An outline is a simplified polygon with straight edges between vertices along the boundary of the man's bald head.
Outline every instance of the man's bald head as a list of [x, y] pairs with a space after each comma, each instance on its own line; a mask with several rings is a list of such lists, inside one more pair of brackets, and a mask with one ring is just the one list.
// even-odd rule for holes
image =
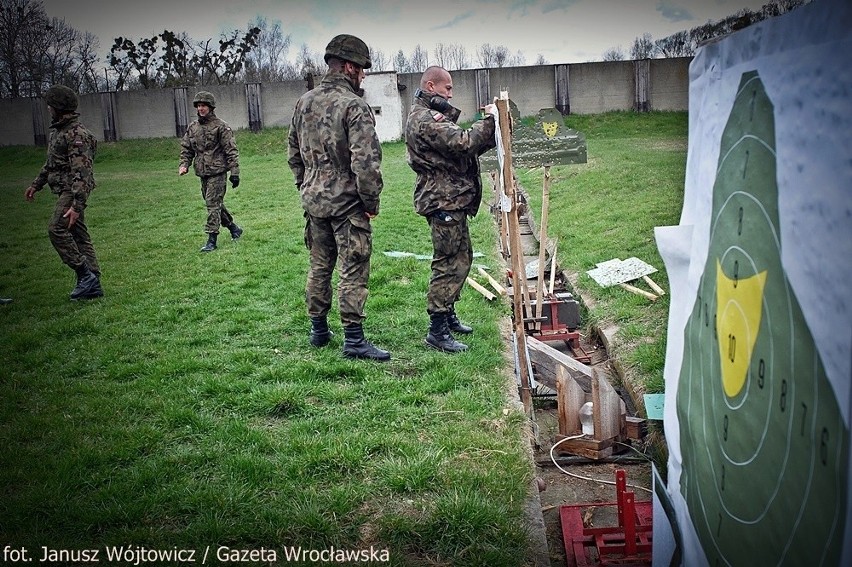
[[420, 85], [420, 89], [425, 92], [438, 95], [448, 100], [452, 98], [452, 78], [449, 72], [444, 68], [437, 66], [430, 66], [424, 72], [421, 78]]

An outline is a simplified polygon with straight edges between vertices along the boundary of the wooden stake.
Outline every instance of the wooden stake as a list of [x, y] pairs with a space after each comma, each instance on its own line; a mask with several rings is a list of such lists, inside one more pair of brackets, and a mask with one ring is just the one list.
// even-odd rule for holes
[[496, 100], [498, 111], [503, 153], [502, 176], [503, 188], [512, 205], [512, 210], [506, 213], [512, 271], [514, 327], [517, 349], [518, 371], [521, 384], [520, 395], [526, 415], [532, 416], [532, 402], [526, 342], [526, 333], [524, 327], [524, 311], [522, 303], [523, 294], [522, 290], [526, 288], [525, 279], [525, 272], [518, 225], [518, 212], [512, 167], [510, 116], [508, 105], [508, 97]]
[[481, 294], [488, 300], [494, 300], [496, 296], [477, 282], [468, 276], [465, 281], [473, 288]]
[[644, 297], [652, 301], [656, 301], [658, 298], [656, 295], [633, 286], [626, 283], [617, 284], [624, 289], [633, 293]]
[[552, 296], [554, 292], [555, 278], [556, 268], [557, 248], [558, 240], [554, 240], [553, 251], [551, 259], [550, 279], [549, 288], [549, 292]]
[[645, 275], [643, 279], [652, 289], [659, 297], [665, 294], [665, 291], [650, 278], [649, 276]]
[[481, 267], [478, 267], [478, 271], [489, 283], [495, 290], [499, 295], [506, 295], [506, 289]]
[[536, 309], [535, 316], [537, 320], [534, 327], [538, 330], [541, 324], [539, 320], [542, 316], [544, 305], [543, 289], [545, 252], [546, 245], [550, 184], [551, 175], [550, 172], [550, 165], [545, 165], [544, 171], [541, 219], [539, 239], [538, 272], [536, 286]]

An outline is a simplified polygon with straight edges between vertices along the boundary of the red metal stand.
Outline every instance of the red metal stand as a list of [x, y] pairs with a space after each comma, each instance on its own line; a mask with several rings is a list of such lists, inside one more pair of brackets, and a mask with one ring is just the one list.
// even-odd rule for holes
[[540, 332], [532, 334], [534, 337], [543, 342], [556, 341], [564, 341], [573, 352], [574, 358], [580, 362], [587, 364], [591, 362], [591, 357], [581, 348], [579, 339], [581, 335], [575, 330], [570, 330], [559, 318], [558, 307], [560, 303], [557, 297], [552, 296], [544, 302], [544, 307], [550, 309], [550, 314], [549, 323], [542, 322], [540, 326]]
[[[626, 490], [626, 471], [618, 469], [616, 473], [616, 489], [617, 501], [613, 503], [594, 503], [560, 506], [560, 514], [566, 557], [566, 565], [570, 567], [604, 565], [631, 566], [650, 566], [652, 558], [652, 502], [635, 502], [635, 494]], [[619, 526], [615, 527], [585, 528], [582, 517], [584, 508], [616, 506]]]

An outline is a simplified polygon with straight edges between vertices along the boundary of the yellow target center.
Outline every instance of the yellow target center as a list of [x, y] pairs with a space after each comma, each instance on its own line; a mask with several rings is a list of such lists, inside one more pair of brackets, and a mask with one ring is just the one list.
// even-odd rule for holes
[[730, 278], [723, 271], [720, 263], [717, 259], [716, 293], [717, 297], [716, 316], [720, 366], [724, 393], [729, 397], [734, 397], [740, 393], [745, 383], [762, 317], [763, 295], [767, 274], [766, 270], [745, 279]]

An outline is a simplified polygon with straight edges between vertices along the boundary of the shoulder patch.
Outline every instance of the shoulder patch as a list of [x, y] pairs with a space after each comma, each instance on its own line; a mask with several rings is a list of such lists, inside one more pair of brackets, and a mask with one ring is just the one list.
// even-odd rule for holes
[[78, 147], [82, 147], [84, 144], [84, 140], [80, 137], [78, 136], [74, 138], [73, 142], [72, 142], [74, 146]]
[[436, 122], [441, 122], [445, 120], [445, 116], [441, 113], [436, 111], [431, 113], [433, 118]]

